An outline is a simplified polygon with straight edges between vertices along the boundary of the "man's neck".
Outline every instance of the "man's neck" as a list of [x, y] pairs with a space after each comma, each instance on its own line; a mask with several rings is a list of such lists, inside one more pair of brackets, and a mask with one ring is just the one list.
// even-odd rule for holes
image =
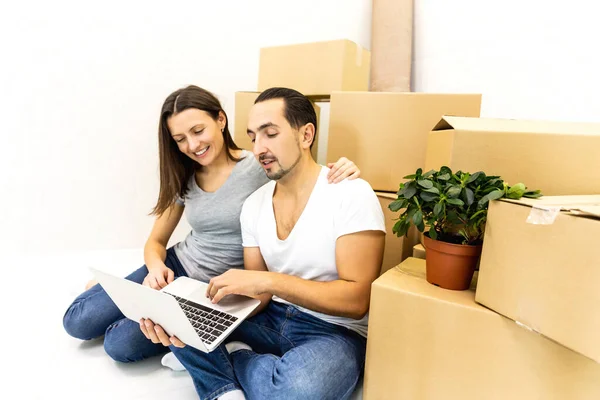
[[318, 164], [309, 156], [302, 159], [294, 169], [281, 179], [277, 181], [275, 189], [275, 194], [279, 196], [290, 197], [298, 197], [305, 193], [308, 189], [311, 192], [321, 171], [321, 166]]

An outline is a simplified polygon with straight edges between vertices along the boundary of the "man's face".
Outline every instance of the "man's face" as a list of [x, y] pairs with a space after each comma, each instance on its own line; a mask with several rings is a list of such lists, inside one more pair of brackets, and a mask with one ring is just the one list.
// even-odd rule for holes
[[300, 143], [301, 131], [292, 128], [284, 116], [284, 99], [274, 99], [258, 103], [253, 106], [250, 112], [248, 126], [248, 134], [253, 144], [253, 152], [265, 171], [268, 178], [274, 180], [278, 180], [284, 177], [298, 164], [302, 156], [302, 150]]

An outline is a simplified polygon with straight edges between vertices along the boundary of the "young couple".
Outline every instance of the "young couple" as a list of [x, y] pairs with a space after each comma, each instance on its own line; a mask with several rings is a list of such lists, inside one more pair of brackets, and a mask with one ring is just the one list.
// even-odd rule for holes
[[[375, 194], [367, 182], [356, 178], [360, 173], [353, 163], [344, 158], [326, 168], [313, 161], [310, 150], [316, 138], [317, 123], [313, 104], [304, 96], [293, 89], [271, 88], [260, 94], [250, 112], [247, 132], [253, 143], [253, 155], [235, 146], [228, 129], [228, 119], [219, 102], [209, 91], [193, 86], [171, 93], [162, 106], [159, 131], [160, 163], [160, 194], [153, 212], [157, 218], [144, 250], [145, 264], [127, 278], [159, 290], [179, 276], [187, 276], [209, 283], [207, 294], [215, 304], [228, 294], [241, 294], [262, 300], [258, 309], [227, 338], [226, 343], [210, 353], [203, 353], [166, 334], [163, 329], [148, 319], [136, 322], [126, 319], [99, 285], [93, 285], [75, 300], [64, 316], [64, 327], [71, 336], [86, 340], [105, 335], [104, 346], [109, 356], [120, 362], [132, 362], [171, 351], [192, 377], [200, 399], [344, 399], [350, 396], [362, 374], [364, 366], [371, 282], [378, 276], [383, 254], [385, 228], [383, 214]], [[184, 211], [192, 229], [186, 239], [167, 250], [166, 245]]]

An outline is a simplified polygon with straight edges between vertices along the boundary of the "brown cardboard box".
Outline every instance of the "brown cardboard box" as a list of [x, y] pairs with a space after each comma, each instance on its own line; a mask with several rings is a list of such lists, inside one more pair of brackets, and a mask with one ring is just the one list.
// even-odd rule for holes
[[398, 237], [391, 231], [400, 213], [390, 211], [388, 207], [391, 202], [396, 200], [397, 196], [393, 194], [381, 192], [376, 192], [382, 208], [384, 216], [386, 228], [386, 232], [384, 256], [380, 274], [401, 263], [406, 258], [411, 256], [413, 246], [419, 242], [419, 232], [413, 226], [409, 231], [405, 237]]
[[292, 88], [308, 96], [328, 96], [333, 91], [367, 91], [369, 87], [370, 52], [355, 43], [348, 40], [329, 41], [263, 48], [260, 52], [258, 91], [263, 91], [269, 88], [278, 86]]
[[425, 249], [423, 245], [419, 243], [413, 247], [412, 257], [420, 259], [425, 259]]
[[[538, 200], [525, 199], [518, 201], [495, 201], [490, 204], [484, 240], [476, 299], [480, 303], [600, 363], [600, 313], [597, 309], [600, 305], [600, 255], [598, 248], [600, 233], [600, 195], [592, 196], [545, 196]], [[596, 218], [587, 217], [583, 210], [596, 214]], [[545, 211], [542, 207], [556, 206]]]
[[410, 83], [411, 73], [412, 48], [413, 0], [373, 0], [372, 9], [371, 56], [370, 91], [409, 92], [411, 87]]
[[[234, 141], [241, 148], [252, 151], [253, 146], [247, 134], [247, 129], [249, 112], [260, 92], [235, 92], [235, 120]], [[318, 153], [319, 131], [318, 126], [316, 140], [311, 149], [311, 153], [315, 161], [317, 160]], [[313, 103], [317, 118], [317, 124], [319, 127], [320, 113], [320, 107]]]
[[540, 335], [523, 328], [511, 320], [475, 303], [473, 291], [454, 291], [442, 289], [425, 282], [424, 260], [409, 258], [398, 267], [391, 269], [373, 283], [372, 290], [364, 388], [364, 400], [389, 399], [418, 399], [505, 400], [510, 399], [577, 400], [600, 399], [600, 365]]
[[444, 117], [429, 135], [425, 170], [438, 169], [445, 164], [452, 169], [473, 172], [481, 170], [490, 175], [499, 175], [511, 185], [520, 182], [533, 189], [541, 189], [544, 195], [585, 194], [600, 194], [600, 180], [597, 175], [600, 170], [600, 124], [509, 120], [476, 118]]
[[247, 134], [249, 112], [260, 92], [235, 92], [235, 115], [234, 140], [237, 145], [241, 148], [252, 151], [252, 144]]
[[354, 161], [362, 171], [361, 178], [367, 180], [375, 190], [396, 192], [403, 177], [413, 173], [424, 165], [428, 133], [444, 114], [479, 116], [481, 95], [475, 94], [445, 94], [370, 92], [334, 92], [331, 97], [327, 157], [328, 162], [344, 156]]

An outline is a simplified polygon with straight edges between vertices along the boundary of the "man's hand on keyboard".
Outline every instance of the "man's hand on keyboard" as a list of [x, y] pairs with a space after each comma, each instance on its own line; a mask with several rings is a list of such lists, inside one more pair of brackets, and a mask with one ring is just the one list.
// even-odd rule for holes
[[231, 269], [221, 275], [211, 279], [205, 295], [211, 299], [214, 304], [218, 303], [222, 298], [228, 295], [233, 294], [243, 295], [251, 297], [257, 296], [266, 292], [268, 285], [269, 272], [263, 271], [255, 271]]
[[182, 348], [187, 346], [176, 337], [167, 335], [167, 334], [160, 325], [156, 325], [149, 319], [141, 319], [139, 323], [140, 323], [140, 328], [146, 338], [157, 344], [160, 343], [166, 346], [174, 345], [176, 347]]

